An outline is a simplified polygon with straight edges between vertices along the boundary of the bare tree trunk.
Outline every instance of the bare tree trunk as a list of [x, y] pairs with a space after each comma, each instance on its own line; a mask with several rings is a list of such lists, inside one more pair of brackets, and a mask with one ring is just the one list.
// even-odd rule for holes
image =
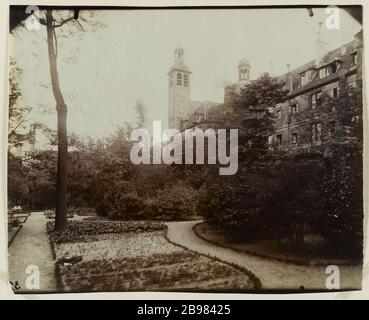
[[58, 151], [57, 174], [57, 194], [55, 220], [55, 230], [61, 231], [67, 227], [67, 164], [68, 152], [67, 129], [67, 108], [60, 87], [57, 68], [57, 62], [56, 41], [54, 23], [52, 14], [52, 10], [47, 10], [46, 15], [47, 38], [52, 88], [56, 103], [58, 127]]

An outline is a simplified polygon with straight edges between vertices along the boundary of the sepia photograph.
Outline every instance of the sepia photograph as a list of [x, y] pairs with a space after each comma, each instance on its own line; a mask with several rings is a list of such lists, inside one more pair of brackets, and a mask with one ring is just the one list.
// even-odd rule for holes
[[9, 6], [8, 61], [7, 225], [9, 286], [15, 294], [118, 292], [265, 293], [303, 293], [360, 290], [362, 286], [364, 235], [363, 183], [363, 8], [359, 5], [322, 5], [317, 6], [141, 7], [13, 5]]

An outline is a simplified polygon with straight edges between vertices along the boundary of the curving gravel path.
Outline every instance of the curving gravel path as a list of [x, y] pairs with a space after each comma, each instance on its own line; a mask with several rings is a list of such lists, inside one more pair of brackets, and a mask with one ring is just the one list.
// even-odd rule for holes
[[[9, 277], [10, 281], [18, 281], [21, 292], [35, 293], [40, 292], [55, 292], [57, 289], [57, 284], [54, 272], [54, 263], [46, 227], [47, 220], [43, 213], [44, 212], [33, 212], [28, 218], [14, 240], [9, 249], [9, 263], [8, 267], [9, 271]], [[26, 274], [26, 268], [31, 265], [38, 266], [40, 273], [40, 290], [28, 290], [26, 286], [26, 279], [30, 274]]]
[[[174, 242], [196, 252], [216, 257], [224, 261], [239, 265], [251, 271], [260, 279], [263, 289], [280, 289], [299, 290], [302, 285], [306, 290], [320, 289], [326, 289], [325, 283], [328, 276], [325, 272], [326, 266], [306, 266], [296, 265], [278, 261], [261, 258], [218, 246], [201, 239], [193, 232], [192, 227], [202, 221], [186, 221], [184, 222], [170, 222], [166, 223], [168, 227], [168, 238]], [[345, 265], [339, 266], [340, 274], [340, 281], [341, 289], [357, 289], [361, 287], [361, 275], [362, 269], [361, 265]]]

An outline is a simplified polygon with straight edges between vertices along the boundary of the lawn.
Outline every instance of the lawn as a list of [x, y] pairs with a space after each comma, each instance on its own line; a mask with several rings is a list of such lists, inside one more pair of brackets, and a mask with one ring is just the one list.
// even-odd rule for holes
[[66, 233], [55, 233], [51, 232], [53, 222], [49, 222], [48, 227], [54, 246], [57, 263], [57, 271], [61, 291], [74, 292], [97, 291], [194, 291], [235, 292], [250, 291], [256, 288], [257, 282], [243, 270], [205, 256], [197, 254], [172, 244], [166, 240], [166, 226], [160, 222], [138, 221], [79, 221], [70, 221], [70, 227]]

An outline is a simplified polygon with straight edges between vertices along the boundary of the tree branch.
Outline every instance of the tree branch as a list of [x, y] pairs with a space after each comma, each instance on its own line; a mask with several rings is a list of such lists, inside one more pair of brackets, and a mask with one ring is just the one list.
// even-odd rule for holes
[[40, 24], [46, 26], [46, 20], [42, 18], [39, 18], [38, 20]]
[[56, 24], [55, 23], [54, 28], [56, 28], [60, 27], [66, 23], [70, 22], [70, 21], [74, 20], [74, 17], [70, 17], [70, 18], [64, 20], [58, 24]]
[[85, 30], [79, 21], [80, 20], [75, 20], [75, 22], [77, 22], [80, 27], [82, 31], [86, 31]]
[[27, 117], [30, 112], [29, 110], [28, 113], [22, 118], [24, 119], [21, 119], [19, 123], [16, 125], [15, 126], [8, 135], [9, 136], [10, 136], [16, 133], [16, 131], [27, 119]]

